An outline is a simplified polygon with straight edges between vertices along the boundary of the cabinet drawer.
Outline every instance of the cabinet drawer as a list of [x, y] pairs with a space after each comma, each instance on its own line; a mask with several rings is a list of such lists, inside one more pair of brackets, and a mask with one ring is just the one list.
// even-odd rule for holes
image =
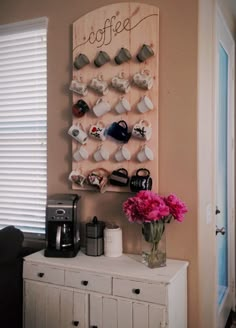
[[24, 264], [23, 275], [24, 278], [28, 279], [50, 283], [60, 285], [64, 285], [64, 271], [65, 270], [52, 267], [48, 267], [43, 265], [30, 263], [25, 262]]
[[83, 272], [78, 272], [70, 271], [66, 270], [65, 275], [65, 285], [69, 287], [72, 287], [87, 290], [98, 292], [106, 294], [111, 294], [112, 278], [107, 276], [99, 275], [91, 273]]
[[113, 293], [114, 295], [133, 299], [156, 303], [163, 305], [167, 305], [167, 288], [165, 285], [159, 284], [148, 283], [130, 280], [114, 278], [113, 281]]

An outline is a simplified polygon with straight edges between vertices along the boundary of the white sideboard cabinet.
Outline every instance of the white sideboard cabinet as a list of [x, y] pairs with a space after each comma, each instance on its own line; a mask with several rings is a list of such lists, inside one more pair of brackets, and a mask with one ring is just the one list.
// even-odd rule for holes
[[24, 280], [24, 328], [71, 328], [75, 327], [86, 328], [187, 328], [187, 271], [188, 263], [184, 261], [172, 260], [167, 260], [167, 266], [163, 268], [151, 269], [142, 264], [140, 256], [127, 254], [118, 258], [98, 257], [88, 257], [81, 252], [74, 258], [69, 259], [63, 258], [45, 258], [42, 250], [24, 258], [23, 276]]

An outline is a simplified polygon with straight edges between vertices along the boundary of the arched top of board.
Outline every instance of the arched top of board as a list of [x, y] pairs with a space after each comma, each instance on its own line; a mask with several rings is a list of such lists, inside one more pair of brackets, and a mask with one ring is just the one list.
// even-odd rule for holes
[[[147, 25], [156, 25], [159, 17], [159, 11], [158, 7], [151, 5], [139, 3], [128, 2], [126, 3], [117, 3], [101, 7], [86, 14], [81, 17], [73, 23], [73, 32], [74, 36], [73, 41], [73, 55], [76, 56], [76, 54], [80, 52], [80, 48], [82, 48], [91, 46], [99, 51], [102, 48], [107, 47], [112, 43], [119, 43], [128, 34], [129, 38], [133, 34], [137, 36]], [[157, 45], [159, 40], [154, 40]]]

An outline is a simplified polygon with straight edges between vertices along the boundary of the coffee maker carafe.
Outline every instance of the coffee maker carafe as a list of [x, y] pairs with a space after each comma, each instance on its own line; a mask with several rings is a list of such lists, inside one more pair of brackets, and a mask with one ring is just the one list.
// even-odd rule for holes
[[79, 199], [78, 195], [74, 194], [58, 194], [48, 198], [47, 204], [46, 215], [46, 238], [47, 246], [44, 253], [45, 257], [74, 257], [77, 253], [79, 249], [79, 233], [78, 210], [78, 203]]
[[68, 223], [63, 223], [62, 225], [58, 225], [57, 227], [56, 238], [56, 248], [57, 250], [66, 249], [72, 246], [73, 241], [71, 227]]

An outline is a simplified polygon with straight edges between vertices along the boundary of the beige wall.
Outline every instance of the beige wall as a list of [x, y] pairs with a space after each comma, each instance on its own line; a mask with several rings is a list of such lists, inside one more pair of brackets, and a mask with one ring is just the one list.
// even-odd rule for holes
[[[198, 234], [197, 213], [197, 40], [197, 21], [198, 15], [197, 0], [150, 0], [145, 3], [156, 5], [160, 8], [160, 94], [159, 137], [159, 191], [164, 194], [174, 192], [188, 204], [189, 212], [183, 224], [173, 223], [168, 227], [167, 236], [167, 249], [168, 257], [187, 260], [190, 262], [188, 280], [189, 328], [199, 328], [198, 273], [197, 261], [198, 257], [197, 238]], [[84, 14], [100, 6], [112, 3], [108, 0], [87, 1], [77, 0], [42, 0], [38, 1], [22, 0], [0, 0], [0, 24], [9, 23], [46, 15], [49, 19], [48, 42], [48, 194], [71, 191], [67, 178], [71, 168], [71, 140], [66, 134], [71, 122], [71, 97], [68, 91], [68, 87], [71, 77], [72, 23]], [[121, 209], [122, 203], [130, 194], [107, 193], [102, 195], [90, 192], [81, 192], [81, 217], [83, 221], [90, 220], [93, 214], [104, 220], [114, 220], [122, 226], [124, 239], [124, 249], [128, 252], [139, 252], [141, 239], [140, 226], [129, 224], [123, 215]]]

